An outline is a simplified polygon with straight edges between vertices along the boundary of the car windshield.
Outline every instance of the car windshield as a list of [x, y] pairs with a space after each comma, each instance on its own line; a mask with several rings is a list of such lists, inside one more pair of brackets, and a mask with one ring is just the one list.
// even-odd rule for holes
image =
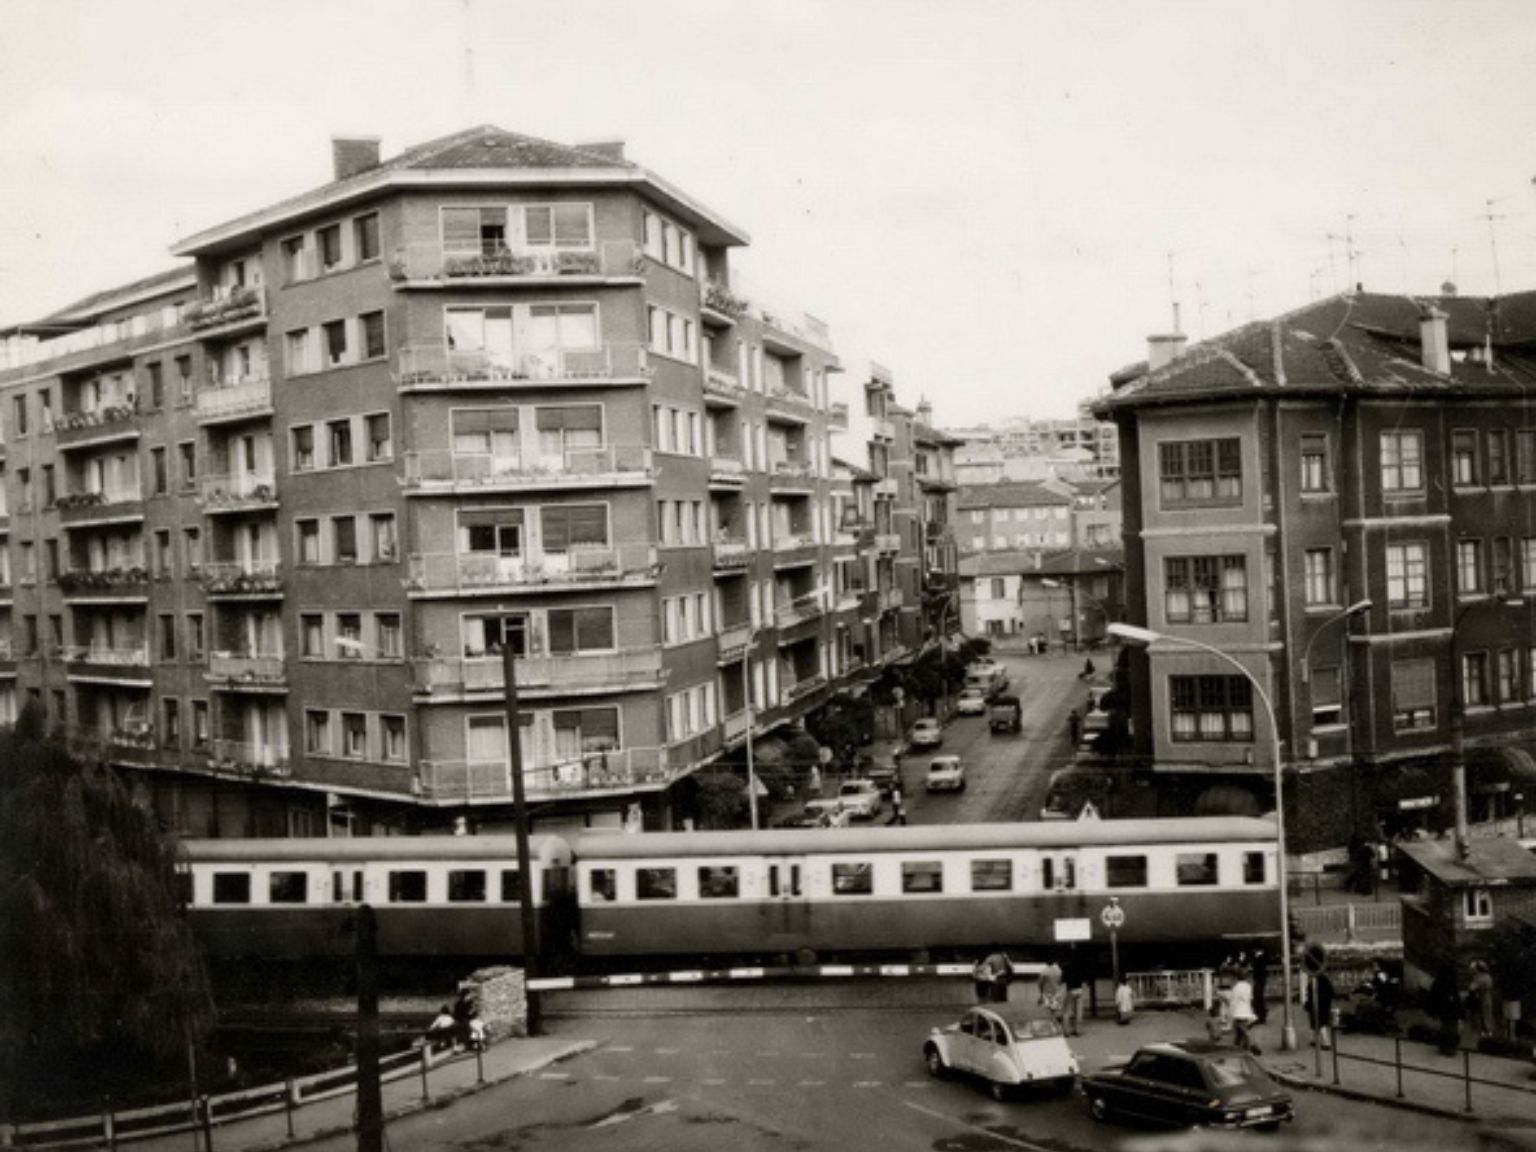
[[1062, 1029], [1055, 1021], [1048, 1018], [1028, 1018], [1026, 1019], [1011, 1019], [1007, 1022], [1017, 1040], [1039, 1039], [1062, 1036]]
[[1252, 1057], [1239, 1051], [1230, 1054], [1211, 1057], [1203, 1061], [1213, 1086], [1218, 1088], [1239, 1086], [1257, 1081], [1262, 1084], [1267, 1080], [1262, 1069]]

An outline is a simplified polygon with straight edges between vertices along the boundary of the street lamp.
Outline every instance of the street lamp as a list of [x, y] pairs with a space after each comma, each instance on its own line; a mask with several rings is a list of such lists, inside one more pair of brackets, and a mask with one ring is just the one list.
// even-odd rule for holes
[[1179, 636], [1170, 636], [1133, 625], [1111, 622], [1107, 628], [1109, 634], [1127, 641], [1148, 646], [1160, 642], [1197, 649], [1214, 656], [1234, 668], [1247, 679], [1263, 705], [1270, 728], [1276, 815], [1277, 862], [1283, 981], [1283, 1015], [1281, 1045], [1283, 1051], [1294, 1051], [1297, 1046], [1292, 1000], [1293, 982], [1289, 919], [1288, 875], [1285, 844], [1280, 733], [1272, 701], [1261, 683], [1243, 664], [1227, 653], [1209, 644]]
[[1353, 604], [1325, 620], [1312, 635], [1303, 650], [1301, 676], [1303, 684], [1310, 684], [1310, 652], [1313, 644], [1322, 633], [1334, 623], [1354, 617], [1368, 611], [1374, 604], [1368, 597]]

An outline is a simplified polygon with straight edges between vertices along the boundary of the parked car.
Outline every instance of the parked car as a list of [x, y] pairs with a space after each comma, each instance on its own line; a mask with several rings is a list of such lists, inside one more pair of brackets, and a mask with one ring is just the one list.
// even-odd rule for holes
[[941, 745], [943, 740], [943, 733], [939, 720], [932, 718], [925, 718], [917, 721], [912, 728], [909, 735], [909, 744], [914, 747], [937, 747]]
[[963, 690], [957, 699], [956, 710], [960, 715], [983, 715], [987, 710], [987, 697], [983, 690], [976, 688], [968, 687]]
[[998, 664], [987, 670], [967, 673], [965, 684], [967, 690], [975, 689], [981, 691], [986, 699], [992, 699], [1007, 689], [1009, 681], [1006, 670]]
[[927, 792], [946, 791], [963, 791], [965, 787], [965, 776], [963, 763], [958, 756], [949, 755], [934, 758], [929, 765], [926, 783]]
[[923, 1055], [930, 1074], [939, 1078], [955, 1072], [982, 1080], [994, 1098], [1000, 1101], [1022, 1086], [1041, 1086], [1069, 1092], [1079, 1071], [1078, 1063], [1058, 1023], [1046, 1016], [1031, 1016], [1019, 1011], [998, 1011], [980, 1007], [967, 1010], [958, 1022], [943, 1028], [935, 1028], [924, 1042]]
[[987, 711], [989, 730], [994, 733], [999, 731], [1020, 732], [1022, 725], [1022, 707], [1019, 698], [1013, 695], [999, 695], [991, 703]]
[[1274, 1082], [1252, 1056], [1240, 1049], [1201, 1040], [1143, 1046], [1125, 1065], [1111, 1066], [1082, 1080], [1082, 1089], [1094, 1118], [1101, 1121], [1122, 1117], [1159, 1125], [1273, 1129], [1295, 1117], [1291, 1096]]
[[865, 777], [878, 787], [882, 795], [889, 796], [895, 788], [901, 785], [901, 775], [899, 765], [893, 764], [873, 765], [865, 772]]
[[880, 814], [883, 804], [880, 789], [872, 780], [848, 780], [841, 785], [836, 801], [842, 809], [855, 818], [871, 819]]
[[775, 826], [783, 829], [826, 828], [846, 827], [850, 821], [850, 814], [839, 806], [836, 799], [810, 801], [802, 812], [790, 816], [778, 822]]
[[989, 656], [983, 656], [971, 661], [966, 668], [967, 675], [982, 673], [989, 673], [1000, 666], [996, 660]]

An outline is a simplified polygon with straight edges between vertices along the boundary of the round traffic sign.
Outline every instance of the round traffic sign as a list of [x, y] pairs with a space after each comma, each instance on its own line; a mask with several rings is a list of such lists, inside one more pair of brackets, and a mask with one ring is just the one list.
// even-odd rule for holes
[[1105, 906], [1101, 912], [1101, 920], [1105, 927], [1116, 931], [1123, 926], [1125, 921], [1125, 914], [1124, 909], [1116, 903]]
[[1327, 965], [1327, 951], [1321, 943], [1315, 942], [1306, 947], [1302, 960], [1304, 969], [1309, 975], [1316, 976], [1322, 975]]

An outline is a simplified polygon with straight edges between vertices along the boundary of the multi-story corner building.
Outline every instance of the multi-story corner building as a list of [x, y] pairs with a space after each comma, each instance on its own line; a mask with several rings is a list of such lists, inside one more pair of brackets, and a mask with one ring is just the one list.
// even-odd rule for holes
[[[1449, 820], [1452, 749], [1460, 732], [1468, 749], [1475, 815], [1497, 809], [1536, 780], [1529, 748], [1536, 731], [1536, 292], [1495, 299], [1343, 296], [1244, 327], [1183, 352], [1182, 337], [1154, 338], [1149, 361], [1117, 375], [1100, 411], [1120, 424], [1129, 619], [1160, 633], [1214, 645], [1241, 663], [1274, 700], [1285, 779], [1291, 851], [1341, 847], [1354, 832], [1366, 837]], [[1235, 780], [1270, 802], [1271, 728], [1247, 680], [1211, 654], [1160, 641], [1133, 662], [1134, 731], [1143, 757], [1170, 780], [1165, 795]]]
[[827, 373], [839, 370], [825, 324], [733, 295], [729, 253], [748, 241], [742, 229], [608, 144], [569, 147], [482, 126], [381, 159], [377, 140], [336, 141], [334, 181], [193, 235], [172, 249], [185, 265], [2, 333], [0, 546], [0, 720], [31, 699], [80, 746], [137, 769], [171, 824], [198, 834], [325, 831], [328, 824], [428, 826], [470, 812], [488, 824], [506, 818], [511, 791], [502, 652], [517, 655], [519, 740], [534, 815], [546, 824], [670, 826], [675, 784], [749, 731], [771, 728], [819, 704], [853, 658], [839, 574], [859, 547], [833, 516]]

